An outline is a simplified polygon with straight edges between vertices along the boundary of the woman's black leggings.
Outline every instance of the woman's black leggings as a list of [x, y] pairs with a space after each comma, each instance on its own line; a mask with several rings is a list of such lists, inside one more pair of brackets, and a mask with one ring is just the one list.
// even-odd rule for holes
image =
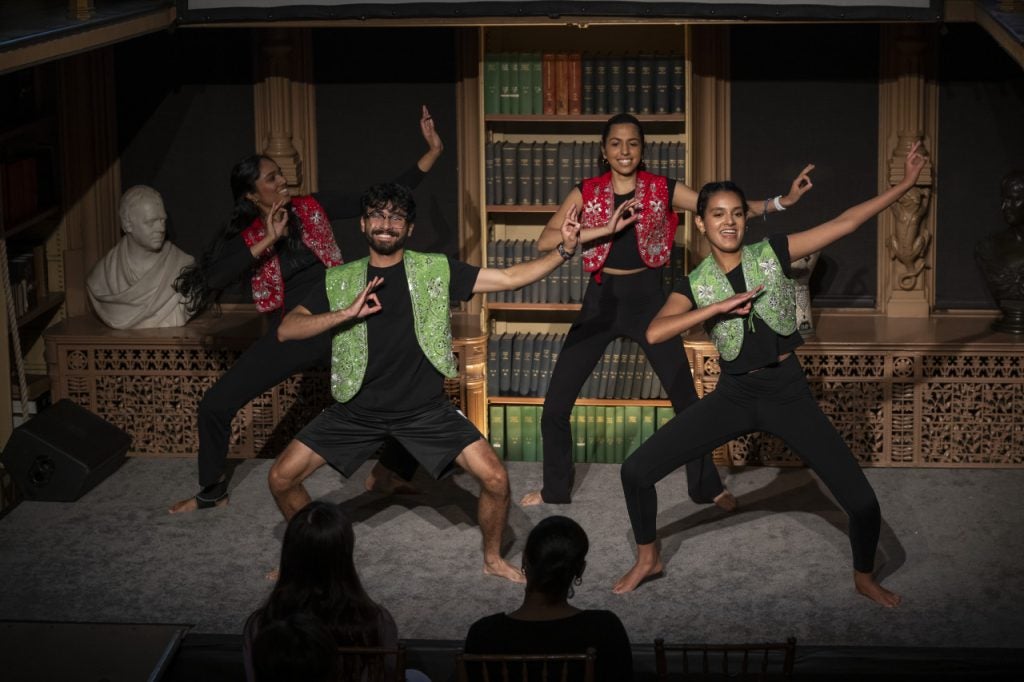
[[[604, 272], [602, 284], [590, 281], [584, 297], [581, 312], [568, 333], [553, 370], [544, 403], [541, 421], [543, 445], [543, 500], [548, 503], [570, 503], [573, 480], [572, 442], [570, 419], [572, 409], [582, 387], [611, 341], [620, 336], [632, 339], [639, 343], [666, 390], [673, 407], [677, 413], [697, 400], [691, 371], [679, 338], [656, 344], [647, 343], [646, 329], [664, 304], [661, 269], [648, 269], [632, 275], [611, 275]], [[688, 489], [691, 499], [701, 503], [710, 502], [725, 489], [708, 450], [687, 465]]]
[[628, 512], [637, 544], [653, 543], [656, 536], [657, 497], [655, 484], [682, 465], [735, 438], [754, 431], [768, 432], [780, 437], [817, 474], [849, 517], [850, 540], [855, 571], [872, 572], [880, 531], [880, 509], [874, 492], [846, 444], [813, 398], [798, 360], [794, 353], [778, 365], [741, 375], [722, 374], [715, 391], [678, 415], [646, 441], [622, 466], [621, 475]]

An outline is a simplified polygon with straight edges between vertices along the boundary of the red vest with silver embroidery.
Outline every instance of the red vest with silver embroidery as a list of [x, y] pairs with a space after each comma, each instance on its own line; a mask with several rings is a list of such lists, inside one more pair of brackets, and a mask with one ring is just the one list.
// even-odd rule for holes
[[[637, 171], [635, 197], [640, 205], [639, 217], [633, 225], [640, 256], [647, 266], [653, 268], [661, 267], [669, 260], [678, 222], [678, 215], [672, 210], [667, 178], [642, 171]], [[581, 229], [605, 227], [614, 212], [614, 197], [611, 181], [611, 172], [601, 176], [584, 180], [582, 187], [583, 203]], [[603, 240], [584, 250], [583, 255], [584, 269], [588, 272], [599, 272], [608, 256], [611, 244], [610, 240]]]
[[[313, 197], [305, 196], [292, 198], [291, 206], [299, 218], [302, 225], [302, 241], [318, 258], [327, 268], [339, 265], [343, 262], [340, 250], [335, 240], [330, 222], [322, 207]], [[281, 271], [280, 260], [272, 244], [260, 257], [258, 266], [251, 280], [254, 303], [260, 312], [269, 312], [282, 307], [284, 299], [284, 282]], [[243, 237], [247, 246], [251, 247], [262, 240], [266, 234], [263, 219], [257, 218], [243, 232]]]

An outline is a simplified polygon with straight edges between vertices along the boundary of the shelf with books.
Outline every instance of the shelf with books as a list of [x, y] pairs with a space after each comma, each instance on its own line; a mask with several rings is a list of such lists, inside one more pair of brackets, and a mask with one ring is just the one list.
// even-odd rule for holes
[[[482, 245], [484, 262], [490, 267], [505, 267], [537, 256], [536, 240], [565, 197], [586, 178], [602, 174], [600, 135], [611, 114], [630, 112], [644, 124], [646, 170], [689, 183], [691, 160], [688, 117], [691, 73], [686, 26], [626, 23], [582, 28], [573, 26], [485, 27], [480, 32], [479, 146], [481, 157], [481, 224], [487, 226]], [[507, 408], [516, 423], [539, 431], [541, 405], [566, 333], [580, 309], [589, 278], [579, 254], [543, 280], [515, 291], [487, 295], [483, 313], [488, 332], [487, 373], [488, 410], [491, 432], [505, 438]], [[666, 395], [638, 343], [622, 338], [612, 341], [576, 400], [576, 410], [623, 418], [625, 409], [670, 410]], [[667, 288], [683, 262], [682, 244], [665, 271]], [[582, 461], [614, 461], [628, 452], [616, 447], [613, 454], [588, 453]], [[539, 436], [526, 445], [525, 459], [539, 458]]]

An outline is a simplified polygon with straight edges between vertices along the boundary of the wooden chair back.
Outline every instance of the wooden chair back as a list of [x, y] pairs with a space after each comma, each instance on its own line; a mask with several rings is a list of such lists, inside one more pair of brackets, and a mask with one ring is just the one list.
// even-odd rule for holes
[[456, 678], [458, 682], [579, 682], [595, 682], [596, 649], [588, 648], [586, 653], [570, 654], [467, 654], [460, 651], [456, 656]]
[[[763, 682], [769, 680], [788, 680], [792, 678], [795, 661], [796, 638], [791, 636], [785, 642], [738, 644], [666, 644], [662, 638], [655, 639], [655, 651], [657, 678], [659, 682], [670, 680], [738, 680]], [[671, 676], [669, 672], [670, 657], [674, 670]]]
[[338, 647], [338, 682], [405, 682], [405, 645], [399, 642], [395, 647], [366, 647], [352, 646]]

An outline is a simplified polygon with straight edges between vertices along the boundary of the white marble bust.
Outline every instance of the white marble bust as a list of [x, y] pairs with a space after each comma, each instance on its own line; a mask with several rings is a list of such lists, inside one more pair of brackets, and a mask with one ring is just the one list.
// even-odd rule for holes
[[123, 237], [93, 268], [86, 280], [88, 296], [97, 315], [105, 324], [116, 329], [126, 329], [183, 326], [188, 319], [182, 298], [173, 288], [173, 283], [183, 267], [192, 263], [194, 259], [165, 239], [166, 213], [160, 194], [149, 186], [138, 185], [128, 189], [122, 196], [119, 211]]

